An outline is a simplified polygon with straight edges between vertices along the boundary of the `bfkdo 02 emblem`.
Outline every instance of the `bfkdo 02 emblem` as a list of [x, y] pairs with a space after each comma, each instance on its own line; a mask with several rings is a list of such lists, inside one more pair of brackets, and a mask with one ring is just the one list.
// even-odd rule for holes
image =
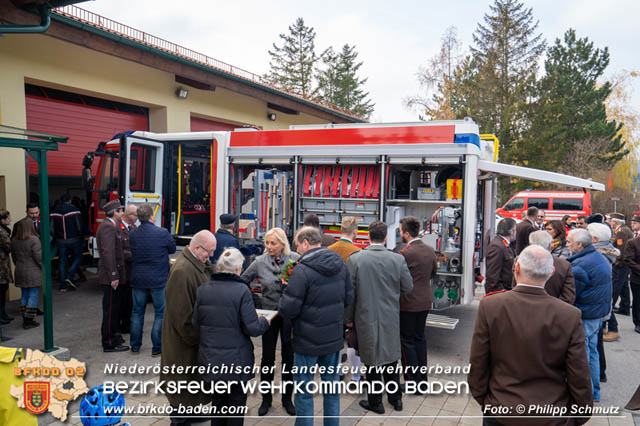
[[46, 411], [50, 402], [50, 382], [24, 382], [24, 400], [25, 408], [30, 412], [34, 414], [40, 414]]

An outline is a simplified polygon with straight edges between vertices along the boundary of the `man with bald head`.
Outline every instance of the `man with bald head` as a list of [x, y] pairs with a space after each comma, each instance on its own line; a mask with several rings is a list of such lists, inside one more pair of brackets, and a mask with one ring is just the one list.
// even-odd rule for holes
[[[593, 405], [593, 399], [589, 365], [587, 361], [585, 338], [579, 309], [559, 299], [549, 295], [545, 290], [545, 284], [554, 272], [552, 255], [543, 247], [532, 245], [524, 249], [517, 259], [514, 270], [516, 286], [510, 291], [485, 296], [479, 306], [471, 347], [468, 383], [472, 395], [482, 407], [484, 416], [483, 425], [523, 425], [523, 418], [511, 418], [507, 416], [543, 416], [548, 413], [565, 411], [566, 415], [572, 415], [569, 407], [578, 406], [582, 410]], [[528, 425], [553, 426], [585, 423], [589, 418], [529, 418], [525, 419]], [[502, 406], [507, 417], [497, 419], [490, 417], [498, 414], [490, 409]], [[536, 407], [552, 407], [543, 413], [536, 411]]]
[[[193, 311], [199, 286], [208, 281], [213, 273], [213, 266], [209, 260], [216, 248], [216, 238], [209, 230], [202, 230], [194, 235], [188, 247], [181, 251], [171, 269], [165, 291], [165, 299], [172, 302], [167, 304], [162, 327], [162, 343], [161, 366], [179, 365], [184, 366], [198, 366], [199, 337], [199, 331], [192, 326]], [[176, 408], [180, 405], [193, 407], [210, 402], [210, 397], [203, 393], [193, 394], [186, 391], [178, 394], [167, 394], [170, 404]], [[200, 380], [199, 375], [161, 374], [160, 381], [191, 380]], [[180, 418], [171, 418], [171, 425], [185, 425], [190, 424], [190, 419]]]

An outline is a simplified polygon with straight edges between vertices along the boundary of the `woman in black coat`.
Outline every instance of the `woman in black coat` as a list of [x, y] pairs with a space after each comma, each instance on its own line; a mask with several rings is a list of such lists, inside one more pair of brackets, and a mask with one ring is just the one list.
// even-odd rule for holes
[[[239, 382], [246, 382], [254, 377], [252, 370], [254, 365], [253, 345], [249, 336], [260, 336], [268, 330], [269, 322], [264, 318], [259, 318], [256, 312], [251, 293], [247, 284], [240, 276], [244, 259], [238, 249], [232, 248], [225, 250], [218, 260], [213, 280], [206, 283], [198, 289], [192, 323], [200, 331], [199, 358], [200, 365], [246, 367], [248, 371], [235, 372], [213, 372], [203, 375], [203, 379], [214, 382], [223, 381], [234, 381], [238, 382], [230, 387], [228, 393], [213, 395], [212, 404], [215, 408], [218, 416], [222, 407], [245, 406], [247, 397]], [[236, 417], [220, 418], [213, 418], [210, 425], [243, 425], [243, 413], [239, 413]]]

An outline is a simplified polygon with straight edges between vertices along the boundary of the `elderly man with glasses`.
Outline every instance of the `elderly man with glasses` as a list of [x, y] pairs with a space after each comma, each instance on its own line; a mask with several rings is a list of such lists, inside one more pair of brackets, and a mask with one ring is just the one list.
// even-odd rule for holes
[[[161, 358], [161, 366], [191, 366], [198, 365], [199, 341], [200, 337], [199, 330], [192, 326], [192, 319], [198, 288], [210, 279], [211, 275], [214, 271], [214, 267], [209, 260], [217, 246], [217, 241], [214, 235], [208, 230], [202, 230], [194, 235], [188, 247], [181, 251], [171, 269], [165, 291], [165, 298], [172, 302], [167, 304], [162, 326], [162, 340], [163, 348]], [[176, 394], [166, 393], [170, 404], [174, 407], [195, 407], [201, 404], [206, 404], [211, 401], [211, 397], [203, 393], [192, 393], [185, 391]], [[199, 375], [170, 374], [162, 372], [159, 381], [200, 380]], [[171, 418], [171, 425], [188, 424], [191, 420], [183, 417]]]

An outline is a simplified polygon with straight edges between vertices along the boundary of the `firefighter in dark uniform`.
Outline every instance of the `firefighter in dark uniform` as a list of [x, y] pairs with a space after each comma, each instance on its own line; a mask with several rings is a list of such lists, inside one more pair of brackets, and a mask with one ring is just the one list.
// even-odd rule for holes
[[620, 308], [617, 312], [612, 310], [608, 325], [608, 332], [602, 337], [605, 342], [617, 341], [620, 338], [616, 313], [623, 315], [629, 315], [630, 307], [629, 282], [630, 268], [623, 262], [624, 252], [628, 241], [633, 238], [633, 233], [630, 228], [625, 225], [625, 217], [622, 213], [608, 213], [608, 223], [612, 229], [613, 246], [621, 252], [612, 267], [612, 282], [613, 290], [612, 307], [620, 297]]
[[112, 200], [104, 205], [106, 217], [98, 229], [96, 235], [99, 253], [98, 280], [99, 284], [103, 286], [103, 315], [101, 331], [102, 337], [102, 344], [104, 352], [120, 352], [129, 350], [119, 332], [120, 314], [120, 304], [124, 287], [120, 285], [126, 282], [125, 264], [122, 234], [118, 223], [124, 212], [124, 208], [118, 200]]

